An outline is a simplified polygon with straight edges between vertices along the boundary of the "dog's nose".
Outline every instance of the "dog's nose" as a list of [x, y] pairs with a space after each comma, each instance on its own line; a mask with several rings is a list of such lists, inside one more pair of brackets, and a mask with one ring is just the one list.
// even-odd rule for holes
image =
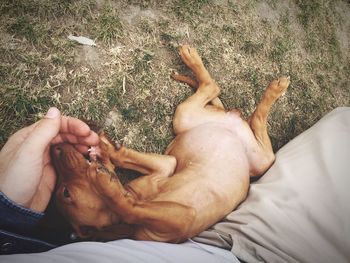
[[53, 153], [56, 157], [60, 157], [62, 153], [62, 148], [59, 146], [54, 146], [53, 149]]

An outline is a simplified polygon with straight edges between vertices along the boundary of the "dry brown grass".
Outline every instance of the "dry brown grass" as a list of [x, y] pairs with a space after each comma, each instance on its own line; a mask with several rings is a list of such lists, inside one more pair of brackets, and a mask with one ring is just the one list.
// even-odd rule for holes
[[[3, 0], [0, 4], [0, 100], [0, 144], [2, 145], [12, 132], [38, 119], [51, 106], [56, 105], [66, 114], [101, 123], [112, 138], [122, 141], [130, 147], [143, 151], [162, 152], [172, 138], [171, 120], [176, 106], [193, 92], [187, 87], [168, 78], [173, 71], [189, 73], [178, 57], [177, 48], [180, 43], [189, 43], [197, 47], [207, 67], [222, 89], [221, 98], [227, 108], [240, 108], [246, 116], [252, 113], [266, 85], [273, 79], [282, 75], [290, 75], [292, 83], [287, 93], [274, 107], [269, 120], [270, 134], [276, 150], [312, 125], [330, 110], [340, 106], [350, 106], [349, 84], [350, 60], [349, 44], [350, 36], [350, 3], [345, 1], [301, 1], [297, 0], [275, 1], [194, 0], [154, 1], [96, 1], [50, 0], [17, 1]], [[96, 40], [98, 47], [89, 47], [70, 42], [67, 38], [69, 34], [82, 35]]]

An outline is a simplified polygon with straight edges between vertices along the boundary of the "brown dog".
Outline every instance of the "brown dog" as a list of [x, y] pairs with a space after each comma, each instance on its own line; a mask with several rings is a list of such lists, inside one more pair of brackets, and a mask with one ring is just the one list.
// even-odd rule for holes
[[[180, 242], [197, 234], [211, 226], [233, 210], [246, 198], [249, 186], [249, 176], [257, 176], [263, 174], [272, 164], [275, 158], [267, 131], [267, 116], [272, 105], [285, 91], [289, 84], [289, 78], [283, 77], [270, 83], [255, 111], [247, 122], [242, 119], [238, 110], [226, 111], [218, 97], [220, 90], [205, 68], [195, 49], [185, 45], [180, 48], [180, 54], [183, 61], [194, 73], [198, 82], [182, 76], [173, 77], [198, 88], [195, 93], [177, 107], [173, 122], [173, 126], [176, 137], [168, 147], [164, 155], [141, 153], [118, 145], [114, 147], [102, 133], [100, 137], [100, 145], [91, 155], [91, 163], [70, 144], [56, 145], [52, 150], [52, 157], [58, 176], [56, 195], [58, 207], [68, 219], [80, 237], [98, 240], [109, 240], [125, 238], [171, 242]], [[135, 170], [144, 175], [123, 186], [115, 175], [115, 166]]]

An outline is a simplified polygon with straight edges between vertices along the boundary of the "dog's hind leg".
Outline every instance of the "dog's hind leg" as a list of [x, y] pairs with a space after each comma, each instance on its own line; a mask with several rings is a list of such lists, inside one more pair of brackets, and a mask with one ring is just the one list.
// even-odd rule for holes
[[[197, 80], [198, 86], [196, 92], [177, 107], [173, 121], [173, 126], [175, 134], [178, 134], [206, 122], [223, 117], [225, 113], [222, 103], [218, 104], [220, 106], [210, 105], [207, 104], [216, 100], [220, 92], [220, 90], [218, 86], [212, 78], [207, 70], [204, 66], [196, 50], [187, 45], [185, 45], [180, 47], [180, 55], [183, 61], [193, 72]], [[194, 81], [185, 81], [184, 82], [194, 85]]]
[[197, 103], [203, 107], [219, 95], [220, 90], [216, 83], [211, 77], [209, 73], [203, 64], [203, 63], [195, 48], [191, 48], [191, 47], [187, 45], [182, 45], [179, 50], [182, 61], [193, 71], [198, 82], [198, 86], [197, 90], [195, 94], [189, 98], [194, 102], [192, 103]]
[[[171, 76], [174, 80], [188, 84], [195, 92], [197, 90], [199, 85], [197, 81], [187, 76], [178, 74], [172, 74]], [[220, 109], [225, 110], [225, 108], [223, 104], [219, 98], [217, 97], [210, 101], [210, 104]]]
[[262, 170], [257, 172], [258, 175], [261, 171], [265, 170], [273, 163], [274, 159], [274, 155], [271, 142], [268, 134], [267, 127], [267, 121], [269, 112], [271, 108], [277, 99], [284, 94], [290, 83], [289, 77], [282, 77], [277, 80], [272, 81], [268, 86], [264, 93], [262, 98], [260, 102], [252, 115], [249, 117], [248, 122], [252, 130], [260, 148], [261, 148], [266, 158], [262, 165], [256, 170]]

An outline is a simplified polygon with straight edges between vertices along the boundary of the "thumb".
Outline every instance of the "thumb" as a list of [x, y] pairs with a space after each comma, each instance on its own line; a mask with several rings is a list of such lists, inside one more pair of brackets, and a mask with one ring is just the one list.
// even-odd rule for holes
[[57, 108], [53, 107], [49, 109], [44, 118], [38, 121], [31, 133], [27, 138], [25, 144], [30, 149], [35, 149], [43, 152], [50, 143], [55, 136], [59, 133], [61, 122], [61, 116], [60, 112]]

